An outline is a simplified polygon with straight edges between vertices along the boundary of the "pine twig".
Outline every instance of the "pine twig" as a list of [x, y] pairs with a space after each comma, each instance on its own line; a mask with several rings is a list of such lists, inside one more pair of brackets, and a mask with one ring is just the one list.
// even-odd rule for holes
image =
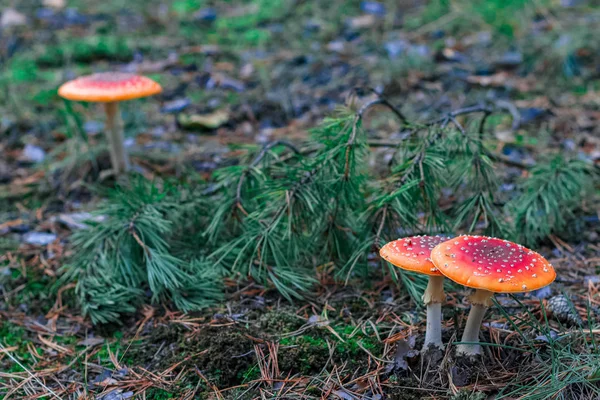
[[293, 186], [290, 190], [286, 191], [286, 203], [281, 206], [277, 211], [271, 220], [268, 225], [265, 226], [267, 231], [271, 228], [289, 205], [292, 199], [303, 185], [307, 183], [312, 177], [318, 173], [320, 169], [330, 158], [329, 156], [328, 158], [318, 165], [314, 167], [311, 171], [307, 172], [304, 177]]
[[350, 168], [350, 151], [354, 144], [356, 137], [358, 126], [363, 114], [363, 110], [368, 109], [363, 106], [356, 115], [353, 122], [352, 131], [346, 145], [345, 156], [344, 180], [348, 180]]
[[[495, 161], [500, 162], [508, 166], [519, 168], [523, 170], [528, 170], [535, 166], [535, 164], [526, 163], [511, 159], [501, 154], [495, 153], [484, 149], [485, 155], [491, 159]], [[400, 146], [403, 142], [401, 141], [397, 142], [381, 140], [371, 140], [367, 142], [368, 146], [378, 148], [396, 148]], [[600, 169], [600, 165], [596, 167]]]
[[526, 163], [511, 159], [501, 154], [496, 153], [485, 150], [485, 155], [491, 159], [495, 161], [500, 162], [508, 166], [519, 168], [523, 170], [528, 170], [535, 166], [535, 164]]
[[444, 116], [424, 123], [423, 125], [428, 126], [432, 126], [440, 124], [443, 127], [447, 126], [447, 124], [457, 117], [463, 115], [482, 112], [492, 112], [495, 110], [488, 106], [483, 104], [479, 104], [458, 109], [450, 112]]
[[511, 115], [513, 119], [511, 126], [512, 131], [519, 129], [520, 123], [520, 114], [517, 108], [511, 103], [505, 100], [497, 100], [492, 102], [492, 106], [481, 104], [465, 107], [450, 112], [444, 116], [424, 123], [425, 126], [431, 126], [439, 124], [444, 127], [450, 122], [458, 116], [483, 112], [484, 116], [480, 124], [479, 132], [481, 132], [487, 118], [492, 114], [498, 110], [506, 110]]
[[379, 247], [379, 243], [381, 235], [382, 232], [385, 225], [385, 221], [387, 216], [387, 212], [389, 204], [387, 204], [382, 208], [381, 215], [381, 220], [377, 231], [375, 237], [374, 242], [375, 246]]
[[[374, 89], [375, 88], [368, 87], [367, 90], [377, 96], [377, 99], [370, 102], [362, 106], [358, 113], [361, 117], [367, 109], [377, 104], [386, 106], [391, 111], [401, 120], [404, 125], [408, 124], [409, 122], [405, 115], [395, 106], [389, 101], [381, 94]], [[354, 93], [358, 92], [361, 88], [354, 88]]]
[[350, 150], [354, 145], [356, 138], [358, 126], [367, 111], [376, 105], [384, 105], [390, 109], [404, 124], [408, 123], [407, 118], [393, 105], [387, 100], [377, 93], [374, 89], [370, 88], [370, 90], [378, 96], [378, 98], [370, 101], [363, 105], [361, 107], [356, 114], [353, 122], [352, 131], [346, 145], [344, 175], [344, 179], [347, 180], [349, 176], [350, 159]]
[[297, 155], [301, 154], [297, 147], [291, 143], [287, 141], [281, 140], [278, 140], [268, 143], [263, 147], [259, 153], [245, 170], [244, 170], [239, 179], [236, 190], [236, 207], [240, 209], [245, 215], [249, 215], [245, 209], [242, 204], [242, 192], [243, 184], [247, 176], [253, 168], [255, 168], [264, 158], [268, 152], [268, 151], [277, 146], [284, 146], [288, 148]]
[[488, 111], [484, 111], [484, 115], [481, 120], [478, 129], [480, 141], [481, 139], [482, 141], [484, 132], [485, 124], [488, 118], [492, 113], [493, 112]]
[[466, 136], [467, 134], [465, 129], [458, 121], [455, 117], [451, 116], [450, 118], [449, 116], [449, 121], [453, 123], [459, 130], [463, 136]]

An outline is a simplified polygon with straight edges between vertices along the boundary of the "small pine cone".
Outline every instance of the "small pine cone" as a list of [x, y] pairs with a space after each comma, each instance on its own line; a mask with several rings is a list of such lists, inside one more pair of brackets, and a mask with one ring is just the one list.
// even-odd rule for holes
[[563, 295], [558, 295], [552, 297], [548, 300], [547, 307], [552, 313], [556, 319], [562, 322], [578, 325], [582, 325], [583, 322], [580, 316], [573, 310], [571, 305], [567, 297]]

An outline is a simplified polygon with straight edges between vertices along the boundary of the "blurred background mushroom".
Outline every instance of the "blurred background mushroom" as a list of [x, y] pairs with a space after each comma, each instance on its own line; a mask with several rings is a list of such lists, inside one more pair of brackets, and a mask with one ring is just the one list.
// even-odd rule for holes
[[163, 90], [160, 85], [149, 78], [128, 73], [114, 72], [104, 72], [78, 78], [62, 85], [59, 89], [58, 94], [65, 99], [77, 101], [104, 103], [107, 120], [106, 120], [110, 154], [112, 166], [116, 175], [128, 171], [130, 167], [129, 158], [124, 146], [124, 137], [122, 123], [118, 106], [118, 102], [146, 97], [159, 93]]

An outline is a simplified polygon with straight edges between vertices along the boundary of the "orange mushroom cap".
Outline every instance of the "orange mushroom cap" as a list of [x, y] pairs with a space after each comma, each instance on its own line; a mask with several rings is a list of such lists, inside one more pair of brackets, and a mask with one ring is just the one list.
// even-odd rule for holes
[[437, 276], [442, 275], [431, 261], [430, 257], [431, 251], [434, 247], [448, 239], [447, 237], [435, 236], [414, 236], [393, 241], [388, 243], [380, 249], [380, 253], [381, 257], [396, 266], [403, 269], [428, 275]]
[[499, 293], [525, 292], [535, 290], [546, 286], [554, 281], [556, 277], [555, 271], [551, 264], [541, 255], [518, 244], [506, 240], [482, 236], [472, 236], [467, 235], [454, 238], [438, 245], [431, 251], [431, 259], [440, 272], [451, 280], [468, 287]]
[[63, 84], [58, 90], [58, 94], [62, 97], [70, 100], [92, 102], [117, 102], [145, 97], [160, 93], [163, 89], [158, 83], [149, 78], [128, 73], [112, 72], [104, 72], [81, 77]]

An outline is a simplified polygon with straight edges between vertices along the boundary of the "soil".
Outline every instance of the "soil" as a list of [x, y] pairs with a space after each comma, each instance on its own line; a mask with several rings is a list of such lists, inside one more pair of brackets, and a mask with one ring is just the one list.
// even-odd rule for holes
[[189, 369], [197, 369], [219, 387], [233, 386], [243, 379], [242, 373], [255, 364], [254, 344], [262, 342], [259, 338], [254, 336], [257, 332], [235, 325], [220, 327], [207, 326], [191, 333], [178, 327], [160, 327], [142, 342], [130, 350], [130, 357], [134, 362], [153, 370], [164, 370], [176, 363], [181, 362], [178, 368]]

